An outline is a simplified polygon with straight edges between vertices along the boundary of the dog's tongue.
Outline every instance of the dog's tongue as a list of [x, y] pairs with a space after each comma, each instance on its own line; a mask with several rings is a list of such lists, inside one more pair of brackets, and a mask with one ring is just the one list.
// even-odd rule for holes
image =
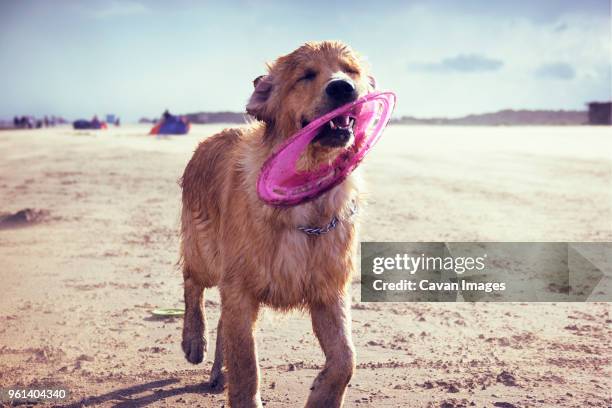
[[343, 115], [333, 118], [332, 120], [335, 125], [339, 127], [343, 127], [344, 128], [349, 126], [350, 124], [350, 116], [348, 115]]

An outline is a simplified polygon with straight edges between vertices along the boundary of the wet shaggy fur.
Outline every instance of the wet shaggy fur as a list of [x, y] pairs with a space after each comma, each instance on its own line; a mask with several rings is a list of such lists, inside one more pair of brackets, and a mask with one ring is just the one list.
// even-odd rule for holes
[[[260, 407], [259, 374], [255, 341], [253, 332], [259, 309], [263, 305], [282, 310], [297, 308], [308, 311], [312, 317], [313, 328], [326, 357], [325, 367], [315, 379], [306, 405], [310, 407], [337, 407], [342, 405], [344, 393], [355, 366], [354, 350], [351, 338], [350, 297], [347, 292], [355, 262], [357, 225], [355, 217], [351, 217], [351, 209], [359, 200], [356, 175], [352, 175], [339, 185], [313, 201], [290, 208], [274, 208], [260, 201], [256, 192], [256, 181], [263, 163], [281, 143], [310, 121], [334, 108], [324, 90], [330, 79], [343, 78], [354, 82], [359, 97], [372, 89], [367, 70], [349, 47], [337, 42], [307, 43], [306, 45], [268, 65], [268, 74], [255, 80], [255, 88], [246, 109], [257, 121], [243, 128], [227, 129], [201, 142], [187, 166], [182, 179], [183, 194], [181, 251], [186, 309], [182, 346], [188, 361], [198, 363], [203, 360], [207, 347], [206, 321], [203, 300], [204, 289], [218, 285], [221, 297], [221, 317], [218, 324], [217, 345], [210, 386], [222, 388], [227, 381], [229, 405], [233, 407]], [[302, 168], [313, 168], [335, 157], [339, 150], [312, 144], [299, 163]], [[337, 227], [325, 235], [315, 237], [304, 234], [297, 226], [325, 226], [334, 215], [340, 219]]]

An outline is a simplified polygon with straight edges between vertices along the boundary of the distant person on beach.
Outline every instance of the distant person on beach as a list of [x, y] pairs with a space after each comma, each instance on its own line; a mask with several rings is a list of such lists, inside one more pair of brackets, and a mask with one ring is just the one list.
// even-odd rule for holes
[[31, 121], [28, 117], [24, 115], [24, 116], [21, 117], [20, 122], [20, 127], [23, 128], [32, 128], [33, 126], [32, 122]]

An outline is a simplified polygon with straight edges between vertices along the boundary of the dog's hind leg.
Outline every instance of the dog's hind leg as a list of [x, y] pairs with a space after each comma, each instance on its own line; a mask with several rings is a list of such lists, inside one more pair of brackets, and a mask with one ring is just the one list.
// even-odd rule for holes
[[253, 332], [259, 309], [259, 303], [248, 295], [235, 296], [241, 292], [227, 287], [220, 287], [222, 311], [222, 335], [224, 359], [227, 367], [228, 392], [229, 406], [237, 408], [263, 408], [259, 390], [259, 370], [257, 360], [256, 346]]
[[224, 362], [223, 359], [223, 351], [222, 328], [222, 320], [220, 317], [217, 327], [217, 333], [216, 340], [214, 361], [211, 372], [210, 377], [209, 384], [211, 388], [216, 391], [221, 391], [225, 386], [225, 375], [223, 371]]
[[207, 348], [206, 319], [203, 301], [204, 293], [204, 286], [196, 281], [187, 267], [184, 271], [184, 293], [185, 309], [182, 346], [186, 358], [190, 363], [197, 364], [203, 361]]

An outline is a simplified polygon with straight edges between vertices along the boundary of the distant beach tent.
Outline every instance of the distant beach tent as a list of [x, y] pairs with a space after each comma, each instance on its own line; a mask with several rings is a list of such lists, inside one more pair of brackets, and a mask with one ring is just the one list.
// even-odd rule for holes
[[172, 115], [166, 110], [162, 116], [161, 120], [151, 129], [150, 134], [153, 135], [183, 135], [188, 133], [190, 129], [190, 123], [184, 118]]
[[589, 123], [593, 125], [612, 125], [612, 102], [592, 102], [587, 104], [589, 109], [588, 113]]
[[93, 116], [95, 117], [91, 120], [80, 119], [73, 122], [73, 127], [75, 130], [78, 129], [107, 129], [108, 127], [106, 123], [98, 119], [97, 116]]

